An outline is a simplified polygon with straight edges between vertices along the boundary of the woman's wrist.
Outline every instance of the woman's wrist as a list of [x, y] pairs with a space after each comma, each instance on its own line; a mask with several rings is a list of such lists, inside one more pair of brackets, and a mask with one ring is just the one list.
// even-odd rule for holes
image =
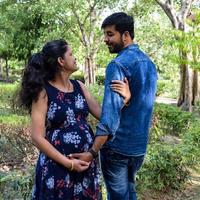
[[124, 105], [127, 106], [130, 104], [130, 98], [125, 98], [124, 101]]
[[65, 166], [66, 167], [71, 171], [73, 171], [74, 167], [74, 163], [73, 160], [67, 159], [68, 161]]
[[74, 167], [74, 163], [72, 159], [71, 161], [71, 165], [70, 168], [67, 168], [71, 171], [73, 171]]

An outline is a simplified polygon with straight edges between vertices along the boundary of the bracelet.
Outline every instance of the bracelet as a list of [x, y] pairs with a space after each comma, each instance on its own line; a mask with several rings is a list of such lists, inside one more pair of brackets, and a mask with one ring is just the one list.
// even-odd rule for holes
[[71, 161], [71, 168], [68, 169], [71, 171], [73, 171], [74, 167], [74, 163], [75, 162]]
[[98, 152], [96, 152], [91, 148], [87, 151], [92, 154], [93, 158], [96, 158], [98, 156]]

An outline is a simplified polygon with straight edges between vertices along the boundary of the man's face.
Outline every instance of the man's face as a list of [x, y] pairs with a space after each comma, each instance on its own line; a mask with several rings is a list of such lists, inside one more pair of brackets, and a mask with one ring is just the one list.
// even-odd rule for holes
[[112, 26], [106, 26], [104, 29], [104, 41], [108, 47], [111, 54], [112, 53], [119, 53], [119, 51], [120, 51], [124, 48], [124, 44], [122, 38], [122, 37], [119, 32], [115, 29], [115, 25], [110, 25]]

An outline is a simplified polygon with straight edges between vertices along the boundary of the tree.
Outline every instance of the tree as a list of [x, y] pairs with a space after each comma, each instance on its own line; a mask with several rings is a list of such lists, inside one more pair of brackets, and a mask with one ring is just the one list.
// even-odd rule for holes
[[[178, 106], [180, 106], [184, 109], [187, 110], [192, 111], [192, 105], [195, 101], [195, 97], [197, 96], [198, 78], [198, 74], [196, 70], [191, 70], [187, 62], [181, 62], [180, 65], [180, 77], [181, 79], [179, 97], [178, 102]], [[169, 18], [174, 29], [178, 30], [184, 33], [187, 31], [186, 21], [187, 15], [188, 17], [191, 12], [191, 7], [194, 0], [186, 0], [182, 1], [181, 5], [178, 11], [176, 10], [177, 4], [172, 0], [167, 0], [164, 2], [161, 0], [156, 0], [156, 1], [160, 6], [168, 17]], [[185, 61], [187, 61], [189, 56], [187, 52], [186, 52], [184, 48], [179, 48], [179, 52], [180, 60]], [[182, 40], [182, 38], [176, 35], [176, 40]]]
[[100, 48], [100, 43], [102, 42], [102, 38], [100, 28], [100, 23], [101, 17], [106, 8], [112, 7], [116, 5], [120, 6], [120, 2], [115, 0], [72, 0], [68, 5], [71, 10], [71, 14], [73, 17], [70, 23], [74, 25], [70, 29], [72, 32], [80, 42], [81, 43], [83, 48], [82, 49], [84, 52], [84, 57], [85, 63], [84, 72], [85, 80], [86, 84], [91, 84], [95, 83], [96, 61], [95, 63], [97, 53]]

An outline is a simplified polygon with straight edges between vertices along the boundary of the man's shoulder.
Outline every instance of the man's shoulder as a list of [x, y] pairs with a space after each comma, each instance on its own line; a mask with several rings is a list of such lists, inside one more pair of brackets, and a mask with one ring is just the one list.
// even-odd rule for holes
[[111, 62], [115, 62], [115, 63], [123, 66], [126, 65], [131, 65], [129, 64], [133, 65], [137, 64], [141, 62], [151, 62], [152, 64], [152, 61], [150, 57], [144, 52], [138, 48], [136, 49], [125, 51], [121, 54], [112, 60]]

